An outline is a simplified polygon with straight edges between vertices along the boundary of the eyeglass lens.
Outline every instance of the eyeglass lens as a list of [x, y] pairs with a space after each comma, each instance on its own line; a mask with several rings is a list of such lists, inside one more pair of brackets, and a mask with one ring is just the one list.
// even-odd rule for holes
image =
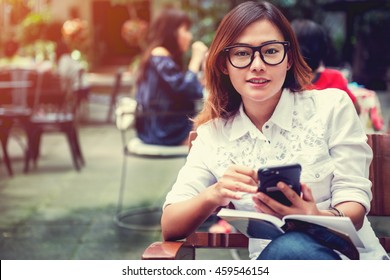
[[238, 46], [230, 48], [229, 53], [229, 59], [231, 63], [234, 67], [243, 68], [249, 66], [252, 62], [254, 58], [254, 52], [259, 50], [261, 59], [267, 64], [271, 65], [275, 65], [280, 64], [283, 60], [285, 56], [285, 46], [281, 43], [271, 43], [258, 47]]

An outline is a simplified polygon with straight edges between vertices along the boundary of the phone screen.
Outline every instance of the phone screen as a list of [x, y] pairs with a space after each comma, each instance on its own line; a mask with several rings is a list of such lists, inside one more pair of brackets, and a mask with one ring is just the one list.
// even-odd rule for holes
[[285, 183], [289, 186], [300, 196], [301, 190], [300, 179], [301, 169], [302, 169], [300, 164], [289, 164], [291, 165], [275, 166], [258, 169], [259, 186], [258, 191], [263, 192], [272, 198], [285, 205], [290, 206], [291, 203], [280, 190], [276, 187], [277, 183], [281, 181]]

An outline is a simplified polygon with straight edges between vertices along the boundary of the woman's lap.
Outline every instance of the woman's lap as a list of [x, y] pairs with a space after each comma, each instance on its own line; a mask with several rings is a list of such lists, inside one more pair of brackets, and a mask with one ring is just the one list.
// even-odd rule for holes
[[268, 246], [261, 252], [257, 259], [260, 260], [341, 260], [340, 256], [334, 251], [326, 246], [319, 243], [315, 239], [308, 235], [302, 232], [297, 231], [293, 231], [284, 234], [270, 242]]

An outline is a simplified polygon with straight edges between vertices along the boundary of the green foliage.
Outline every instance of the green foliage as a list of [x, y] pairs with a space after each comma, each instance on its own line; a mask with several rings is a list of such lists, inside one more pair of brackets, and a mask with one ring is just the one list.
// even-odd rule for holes
[[220, 1], [204, 0], [188, 0], [182, 2], [182, 6], [183, 10], [187, 11], [191, 18], [193, 23], [192, 28], [194, 35], [194, 39], [202, 41], [209, 46], [214, 36], [215, 31], [217, 28], [220, 21], [227, 12], [231, 9], [232, 5], [227, 1], [223, 1], [223, 6]]
[[[209, 0], [185, 0], [181, 2], [182, 8], [188, 12], [194, 21], [193, 30], [195, 38], [201, 40], [207, 44], [211, 42], [219, 23], [227, 12], [237, 5], [247, 0], [221, 0], [217, 1]], [[326, 11], [320, 7], [330, 0], [271, 0], [268, 1], [279, 7], [289, 20], [292, 20], [296, 18], [309, 18], [321, 23], [324, 20]], [[114, 1], [127, 1], [125, 0], [111, 0]]]
[[49, 24], [50, 16], [49, 14], [31, 12], [26, 16], [18, 27], [19, 31], [20, 40], [21, 44], [26, 45], [33, 43], [36, 41], [44, 38], [45, 32]]

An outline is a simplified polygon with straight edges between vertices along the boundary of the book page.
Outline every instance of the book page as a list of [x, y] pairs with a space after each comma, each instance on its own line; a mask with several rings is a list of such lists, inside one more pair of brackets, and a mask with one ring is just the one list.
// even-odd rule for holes
[[217, 215], [221, 217], [221, 218], [226, 217], [250, 218], [253, 219], [264, 220], [269, 222], [280, 228], [284, 225], [284, 221], [274, 216], [266, 214], [253, 211], [245, 211], [232, 209], [222, 208], [218, 213]]
[[284, 233], [281, 227], [283, 223], [280, 219], [269, 215], [255, 212], [234, 210], [230, 209], [222, 209], [217, 215], [222, 218], [228, 222], [239, 231], [247, 236], [251, 238], [272, 239]]
[[298, 220], [308, 222], [326, 227], [333, 230], [338, 231], [342, 233], [347, 234], [352, 241], [355, 245], [357, 247], [361, 248], [365, 248], [364, 244], [359, 237], [355, 228], [350, 218], [346, 217], [321, 216], [314, 215], [289, 215], [283, 218], [285, 221], [292, 220]]

